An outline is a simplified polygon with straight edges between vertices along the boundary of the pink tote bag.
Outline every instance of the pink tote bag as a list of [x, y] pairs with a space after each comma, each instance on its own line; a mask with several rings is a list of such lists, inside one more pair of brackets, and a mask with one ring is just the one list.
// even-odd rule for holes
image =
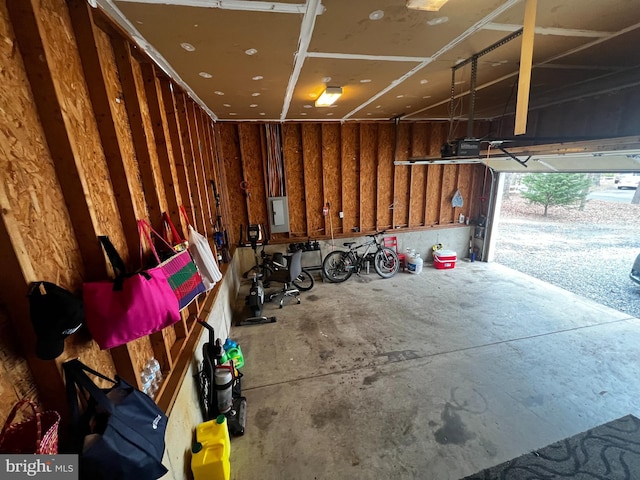
[[163, 271], [157, 267], [132, 274], [126, 274], [124, 264], [108, 237], [99, 237], [116, 274], [116, 280], [110, 281], [86, 282], [83, 286], [83, 297], [87, 327], [101, 349], [107, 349], [128, 343], [136, 339], [159, 331], [179, 321], [180, 317], [177, 299], [172, 290]]

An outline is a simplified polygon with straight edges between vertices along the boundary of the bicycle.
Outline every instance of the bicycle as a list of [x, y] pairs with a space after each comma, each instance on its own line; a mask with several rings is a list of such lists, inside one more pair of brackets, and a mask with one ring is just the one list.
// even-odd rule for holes
[[[391, 278], [399, 271], [400, 263], [397, 254], [393, 249], [383, 246], [381, 237], [387, 231], [381, 231], [373, 234], [367, 234], [371, 239], [361, 244], [356, 246], [357, 242], [346, 242], [342, 244], [349, 250], [336, 250], [329, 253], [323, 260], [322, 269], [324, 275], [330, 282], [339, 283], [346, 281], [355, 272], [358, 276], [361, 270], [367, 266], [367, 262], [372, 262], [376, 273], [383, 278]], [[364, 253], [360, 254], [358, 250], [365, 248]], [[371, 251], [373, 246], [376, 251]]]

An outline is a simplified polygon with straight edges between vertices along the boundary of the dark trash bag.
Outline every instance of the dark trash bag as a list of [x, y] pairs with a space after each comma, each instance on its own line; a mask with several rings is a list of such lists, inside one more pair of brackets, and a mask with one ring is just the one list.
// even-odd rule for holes
[[[165, 447], [165, 433], [168, 419], [152, 399], [117, 376], [115, 381], [88, 367], [77, 360], [72, 360], [63, 364], [65, 376], [67, 396], [71, 417], [72, 450], [80, 454], [79, 471], [81, 479], [103, 480], [155, 480], [165, 475], [168, 471], [161, 462]], [[87, 375], [86, 371], [115, 384], [110, 389], [99, 389]], [[87, 408], [81, 415], [79, 407], [76, 386], [87, 399]], [[88, 445], [83, 451], [84, 443]]]

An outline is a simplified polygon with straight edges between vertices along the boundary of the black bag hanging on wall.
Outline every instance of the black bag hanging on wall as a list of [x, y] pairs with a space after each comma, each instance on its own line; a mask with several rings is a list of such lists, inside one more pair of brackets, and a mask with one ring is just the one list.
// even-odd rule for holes
[[[154, 480], [160, 478], [169, 471], [161, 464], [165, 446], [165, 433], [168, 419], [152, 399], [117, 376], [115, 381], [88, 367], [76, 359], [62, 364], [65, 375], [67, 398], [71, 416], [71, 437], [74, 445], [71, 449], [80, 454], [79, 471], [81, 479], [102, 480]], [[86, 371], [115, 385], [108, 389], [99, 389], [87, 375]], [[78, 400], [78, 390], [81, 395], [85, 395], [87, 399], [87, 408], [81, 415]]]

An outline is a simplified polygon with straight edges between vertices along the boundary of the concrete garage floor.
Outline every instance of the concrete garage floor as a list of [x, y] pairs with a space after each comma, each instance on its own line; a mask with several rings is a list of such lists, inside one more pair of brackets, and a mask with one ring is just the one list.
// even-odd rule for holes
[[[438, 271], [427, 265], [420, 276], [402, 273], [386, 281], [373, 273], [338, 284], [322, 283], [317, 275], [315, 288], [303, 294], [300, 306], [292, 302], [279, 311], [276, 304], [265, 304], [265, 314], [277, 316], [278, 323], [231, 328], [231, 336], [240, 343], [245, 357], [243, 391], [248, 400], [246, 435], [232, 439], [231, 464], [233, 479], [457, 479], [630, 413], [640, 417], [640, 320], [600, 305], [497, 264], [459, 262], [454, 270]], [[237, 307], [241, 311], [248, 284], [242, 286]]]

